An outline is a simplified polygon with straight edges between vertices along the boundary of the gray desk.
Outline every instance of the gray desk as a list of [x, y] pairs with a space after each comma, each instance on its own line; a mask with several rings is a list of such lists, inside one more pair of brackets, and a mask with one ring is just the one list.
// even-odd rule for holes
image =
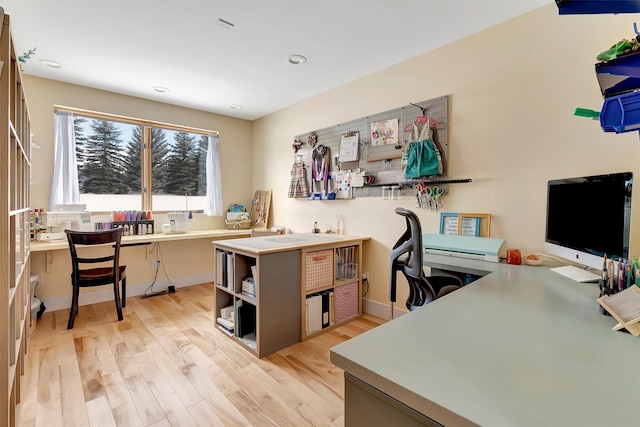
[[345, 425], [387, 425], [395, 419], [402, 419], [402, 425], [421, 424], [430, 419], [445, 425], [526, 426], [640, 426], [640, 339], [623, 332], [613, 332], [614, 319], [599, 314], [597, 285], [578, 283], [551, 272], [546, 267], [514, 266], [495, 263], [495, 271], [471, 284], [424, 307], [332, 348], [330, 354], [331, 362], [345, 370]]

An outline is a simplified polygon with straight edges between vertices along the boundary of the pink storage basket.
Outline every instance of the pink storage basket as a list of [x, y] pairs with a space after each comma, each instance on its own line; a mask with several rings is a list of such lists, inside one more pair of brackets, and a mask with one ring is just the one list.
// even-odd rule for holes
[[348, 284], [336, 287], [334, 291], [335, 309], [335, 323], [338, 323], [349, 318], [359, 315], [358, 282], [353, 282]]

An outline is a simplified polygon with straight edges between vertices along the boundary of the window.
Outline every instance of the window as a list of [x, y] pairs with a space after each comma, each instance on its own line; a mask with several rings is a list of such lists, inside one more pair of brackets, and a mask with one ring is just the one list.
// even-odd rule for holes
[[[207, 211], [207, 182], [213, 182], [207, 179], [207, 154], [210, 147], [210, 135], [216, 133], [174, 125], [163, 124], [104, 114], [73, 110], [73, 131], [79, 190], [79, 203], [86, 204], [89, 211], [109, 212], [115, 210], [144, 210], [167, 211], [180, 210]], [[217, 158], [217, 135], [214, 152]], [[219, 194], [220, 182], [213, 183], [219, 187], [215, 190]]]

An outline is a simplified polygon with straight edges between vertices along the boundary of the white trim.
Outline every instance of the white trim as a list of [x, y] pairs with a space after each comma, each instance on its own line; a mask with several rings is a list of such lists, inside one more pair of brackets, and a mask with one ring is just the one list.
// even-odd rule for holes
[[[390, 305], [381, 303], [371, 300], [363, 298], [363, 313], [365, 313], [377, 317], [388, 320], [390, 320]], [[400, 316], [408, 313], [409, 311], [398, 308], [397, 303], [394, 309], [394, 319]]]
[[[104, 289], [92, 292], [80, 292], [78, 305], [81, 306], [109, 301], [113, 301], [113, 289], [112, 285], [105, 285]], [[171, 280], [171, 284], [177, 288], [185, 287], [214, 281], [214, 277], [213, 273], [205, 273], [199, 275], [185, 276]], [[45, 305], [47, 311], [56, 311], [70, 308], [71, 302], [71, 295], [64, 296], [46, 299], [42, 301]], [[141, 296], [150, 284], [149, 282], [145, 284], [127, 285], [127, 297]], [[158, 280], [153, 287], [154, 291], [166, 290], [169, 285], [168, 280]]]

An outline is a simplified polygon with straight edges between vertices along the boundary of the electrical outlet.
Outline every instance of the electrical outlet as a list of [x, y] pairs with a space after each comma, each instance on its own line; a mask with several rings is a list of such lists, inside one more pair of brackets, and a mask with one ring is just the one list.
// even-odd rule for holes
[[160, 266], [161, 264], [161, 260], [157, 259], [152, 259], [151, 262], [151, 268], [155, 268]]
[[362, 280], [364, 281], [368, 281], [368, 272], [363, 272], [362, 275]]

